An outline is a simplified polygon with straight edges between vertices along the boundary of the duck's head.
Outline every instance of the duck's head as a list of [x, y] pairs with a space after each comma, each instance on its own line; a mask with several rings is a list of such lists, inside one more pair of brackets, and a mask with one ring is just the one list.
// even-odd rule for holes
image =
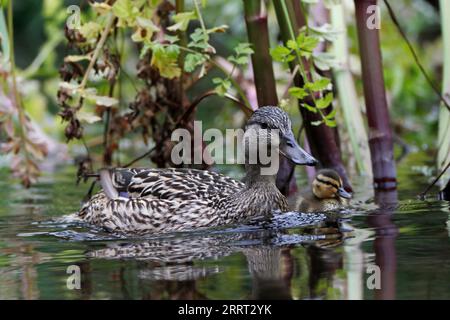
[[334, 199], [343, 200], [351, 198], [351, 194], [344, 189], [343, 186], [342, 180], [338, 173], [331, 169], [324, 169], [319, 171], [318, 171], [313, 182], [312, 187], [313, 194], [320, 199]]
[[301, 148], [296, 141], [291, 126], [291, 122], [286, 112], [279, 107], [265, 106], [256, 110], [250, 118], [247, 123], [245, 130], [244, 138], [247, 158], [251, 153], [257, 157], [260, 153], [261, 145], [265, 145], [269, 153], [272, 149], [277, 153], [285, 157], [295, 164], [313, 166], [317, 164], [317, 160]]

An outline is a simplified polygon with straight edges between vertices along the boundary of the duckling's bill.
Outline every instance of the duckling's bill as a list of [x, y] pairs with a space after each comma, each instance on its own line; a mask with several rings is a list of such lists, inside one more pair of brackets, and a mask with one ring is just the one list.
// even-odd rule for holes
[[352, 197], [353, 196], [342, 187], [341, 187], [339, 188], [338, 189], [338, 195], [343, 198], [347, 199], [351, 199]]

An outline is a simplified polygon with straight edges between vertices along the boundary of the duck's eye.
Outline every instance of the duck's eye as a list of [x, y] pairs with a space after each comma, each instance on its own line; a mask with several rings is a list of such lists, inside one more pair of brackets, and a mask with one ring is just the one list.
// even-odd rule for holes
[[268, 124], [266, 123], [262, 123], [261, 126], [262, 129], [267, 129], [268, 128]]

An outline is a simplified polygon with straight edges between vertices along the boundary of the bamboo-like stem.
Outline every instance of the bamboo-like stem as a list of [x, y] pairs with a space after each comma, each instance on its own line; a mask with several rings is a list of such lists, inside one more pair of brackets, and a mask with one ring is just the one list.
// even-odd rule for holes
[[270, 46], [269, 41], [267, 18], [267, 13], [261, 0], [245, 0], [244, 3], [245, 19], [247, 28], [247, 32], [249, 41], [252, 45], [254, 52], [251, 57], [255, 84], [258, 101], [259, 106], [270, 105], [278, 105], [278, 99], [276, 91], [276, 84], [273, 70], [272, 61], [269, 51]]
[[396, 181], [396, 171], [393, 152], [393, 145], [392, 132], [390, 126], [390, 118], [387, 103], [383, 75], [381, 50], [380, 48], [379, 29], [367, 27], [367, 22], [369, 18], [368, 7], [377, 5], [377, 0], [355, 0], [356, 17], [360, 55], [361, 57], [364, 92], [368, 120], [369, 132], [369, 143], [371, 155], [374, 185], [375, 189], [395, 189], [397, 184]]
[[[443, 55], [444, 59], [442, 95], [448, 102], [450, 95], [450, 22], [448, 18], [450, 15], [450, 2], [447, 0], [440, 0], [440, 6], [442, 30], [442, 39], [444, 46], [444, 50]], [[439, 116], [438, 147], [437, 168], [442, 171], [446, 163], [450, 163], [450, 113], [443, 104], [441, 104]], [[442, 184], [450, 179], [450, 172], [447, 172], [442, 180]]]
[[[311, 123], [322, 119], [320, 114], [310, 112], [303, 107], [299, 107], [304, 121], [305, 130], [312, 153], [321, 163], [323, 167], [333, 168], [339, 173], [342, 178], [346, 189], [351, 190], [351, 186], [344, 166], [342, 162], [341, 153], [336, 141], [335, 133], [332, 128], [325, 125], [315, 126], [311, 125]], [[292, 38], [291, 30], [297, 33], [301, 26], [305, 25], [306, 22], [299, 2], [294, 0], [273, 0], [275, 10], [283, 41], [286, 42]], [[303, 87], [305, 81], [311, 81], [311, 71], [312, 66], [303, 61], [304, 70], [299, 70], [300, 74], [305, 75], [304, 78], [299, 75], [295, 77], [294, 82], [296, 86]], [[315, 98], [309, 96], [303, 102], [314, 104], [311, 100]], [[291, 73], [295, 68], [296, 63], [290, 63]], [[282, 9], [286, 6], [286, 10]]]
[[331, 22], [335, 30], [340, 32], [333, 44], [335, 57], [338, 63], [338, 67], [333, 68], [333, 72], [339, 100], [347, 130], [350, 140], [353, 153], [359, 173], [366, 175], [372, 175], [370, 163], [370, 153], [367, 134], [366, 130], [364, 126], [364, 122], [353, 77], [349, 68], [349, 55], [347, 37], [347, 32], [345, 20], [345, 9], [341, 2], [332, 6], [330, 12]]

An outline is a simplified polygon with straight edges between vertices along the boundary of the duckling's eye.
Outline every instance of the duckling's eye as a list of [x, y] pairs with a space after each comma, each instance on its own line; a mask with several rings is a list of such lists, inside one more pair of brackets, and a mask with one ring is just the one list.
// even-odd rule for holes
[[262, 129], [267, 129], [268, 128], [268, 124], [267, 123], [263, 123], [260, 125]]

